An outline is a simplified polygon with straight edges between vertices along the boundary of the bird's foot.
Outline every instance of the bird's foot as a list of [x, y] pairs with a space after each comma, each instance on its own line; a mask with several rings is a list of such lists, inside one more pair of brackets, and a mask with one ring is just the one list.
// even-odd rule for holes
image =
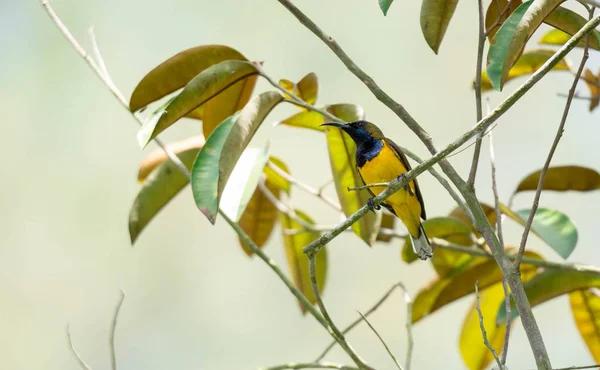
[[380, 210], [381, 208], [381, 206], [379, 205], [375, 205], [374, 202], [374, 197], [372, 197], [367, 200], [367, 205], [369, 209], [370, 210], [374, 213], [376, 213], [376, 210]]
[[[404, 190], [408, 192], [410, 196], [414, 196], [414, 194], [411, 188], [410, 187], [408, 182], [406, 182], [406, 183], [403, 188], [404, 188]], [[406, 174], [403, 173], [397, 177], [400, 181], [405, 181], [406, 177]]]

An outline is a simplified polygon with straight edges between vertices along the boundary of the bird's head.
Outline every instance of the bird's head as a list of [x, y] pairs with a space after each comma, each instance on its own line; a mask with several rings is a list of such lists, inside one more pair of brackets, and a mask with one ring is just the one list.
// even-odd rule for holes
[[378, 127], [372, 123], [362, 120], [357, 121], [345, 124], [337, 122], [331, 122], [322, 124], [322, 126], [332, 126], [337, 127], [341, 129], [347, 133], [355, 141], [357, 145], [368, 142], [378, 140], [384, 139], [384, 135]]

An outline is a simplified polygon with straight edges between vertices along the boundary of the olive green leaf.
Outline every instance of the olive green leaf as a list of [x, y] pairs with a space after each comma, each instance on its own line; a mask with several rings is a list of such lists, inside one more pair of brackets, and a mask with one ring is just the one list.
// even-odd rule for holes
[[[587, 23], [587, 19], [569, 9], [558, 6], [544, 20], [544, 22], [552, 26], [556, 29], [562, 31], [571, 36], [575, 34]], [[600, 32], [595, 30], [590, 33], [590, 47], [596, 50], [600, 50]], [[585, 46], [585, 37], [579, 44]]]
[[[143, 183], [149, 174], [168, 159], [168, 156], [162, 148], [158, 148], [150, 153], [139, 166], [138, 175], [138, 182]], [[166, 145], [167, 149], [176, 154], [192, 149], [201, 149], [205, 142], [204, 136], [192, 136], [184, 140]]]
[[[331, 168], [337, 194], [344, 214], [348, 217], [362, 207], [368, 200], [371, 197], [367, 190], [355, 191], [348, 191], [348, 187], [355, 187], [363, 185], [360, 175], [357, 173], [355, 155], [356, 146], [353, 140], [339, 128], [335, 127], [327, 127], [326, 134]], [[380, 220], [380, 213], [376, 214], [370, 212], [352, 225], [353, 232], [370, 246], [373, 244], [377, 236]], [[339, 104], [327, 106], [327, 111], [345, 121], [353, 121], [364, 119], [365, 115], [363, 109], [357, 106], [349, 104]]]
[[[284, 244], [289, 267], [293, 283], [300, 292], [313, 304], [316, 302], [311, 286], [308, 267], [308, 258], [302, 250], [306, 245], [320, 237], [320, 232], [305, 231], [299, 223], [291, 218], [286, 213], [281, 213], [280, 219], [283, 231]], [[327, 248], [323, 248], [316, 254], [316, 278], [319, 291], [322, 292], [325, 285], [327, 270]], [[314, 221], [307, 215], [299, 210], [295, 210], [295, 214], [306, 223], [314, 225]], [[299, 302], [303, 314], [306, 314], [306, 308]], [[294, 229], [298, 232], [293, 233]]]
[[521, 0], [513, 0], [509, 2], [508, 0], [495, 0], [491, 1], [487, 9], [485, 17], [485, 26], [488, 31], [488, 39], [492, 44], [494, 36], [499, 28], [504, 22], [514, 11], [518, 6], [522, 4]]
[[597, 289], [586, 289], [584, 290], [578, 290], [570, 293], [569, 296], [571, 308], [577, 328], [593, 357], [596, 362], [600, 362], [600, 297]]
[[421, 30], [426, 41], [435, 54], [437, 54], [443, 38], [458, 3], [458, 0], [423, 0], [421, 8], [420, 18]]
[[[597, 274], [572, 270], [549, 269], [538, 274], [529, 281], [524, 284], [524, 288], [531, 307], [533, 307], [552, 299], [571, 292], [583, 289], [600, 287], [600, 278]], [[500, 324], [506, 321], [506, 307], [502, 303], [497, 312], [496, 323]], [[519, 315], [515, 305], [514, 300], [511, 300], [512, 314], [515, 317]]]
[[[163, 161], [146, 177], [130, 211], [129, 218], [129, 231], [132, 244], [135, 242], [140, 234], [148, 224], [168, 202], [176, 196], [189, 182], [188, 178], [180, 172], [176, 165], [170, 161]], [[178, 153], [180, 160], [190, 169], [201, 148], [193, 147]]]
[[382, 234], [381, 231], [382, 229], [393, 230], [394, 228], [395, 221], [397, 218], [396, 216], [386, 211], [382, 211], [380, 226], [380, 232], [377, 236], [376, 241], [389, 242], [392, 240], [392, 235], [386, 234]]
[[259, 127], [270, 111], [283, 100], [283, 96], [277, 92], [265, 92], [252, 99], [238, 114], [229, 118], [215, 129], [200, 153], [192, 170], [192, 189], [197, 206], [207, 217], [211, 223], [215, 222], [223, 190], [238, 160]]
[[[555, 51], [553, 50], [547, 50], [541, 49], [539, 50], [534, 50], [523, 53], [510, 70], [505, 81], [508, 81], [512, 79], [536, 72], [548, 59], [554, 55]], [[493, 88], [486, 71], [482, 71], [482, 91], [492, 90]], [[562, 70], [569, 71], [570, 69], [567, 63], [563, 58], [551, 69], [555, 71]]]
[[185, 50], [168, 59], [156, 67], [145, 76], [137, 85], [132, 94], [129, 107], [132, 113], [170, 94], [183, 87], [198, 74], [211, 66], [227, 60], [247, 60], [243, 55], [234, 49], [223, 45], [204, 45]]
[[488, 60], [487, 73], [493, 87], [497, 90], [501, 90], [506, 80], [510, 70], [522, 53], [526, 43], [548, 15], [564, 0], [530, 0], [520, 5], [509, 17], [502, 25], [494, 37], [494, 41], [491, 45], [488, 52]]
[[[257, 75], [258, 71], [254, 65], [250, 63], [238, 60], [228, 60], [212, 66], [202, 71], [187, 84], [180, 94], [175, 97], [165, 110], [160, 113], [158, 119], [152, 119], [147, 121], [138, 132], [138, 142], [143, 148], [151, 140], [178, 120], [190, 112], [213, 98], [232, 85], [249, 77]], [[207, 113], [206, 108], [204, 114], [206, 120]]]
[[[556, 166], [548, 168], [542, 186], [542, 190], [563, 191], [590, 191], [600, 189], [600, 174], [593, 169], [580, 166]], [[521, 180], [513, 194], [526, 191], [536, 191], [540, 177], [541, 169], [531, 173]]]
[[[264, 172], [268, 182], [272, 183], [278, 188], [282, 190], [287, 194], [289, 194], [291, 190], [291, 185], [289, 181], [274, 170], [270, 166], [266, 166]], [[289, 174], [290, 172], [288, 166], [280, 159], [271, 155], [269, 162], [277, 167], [282, 171]]]

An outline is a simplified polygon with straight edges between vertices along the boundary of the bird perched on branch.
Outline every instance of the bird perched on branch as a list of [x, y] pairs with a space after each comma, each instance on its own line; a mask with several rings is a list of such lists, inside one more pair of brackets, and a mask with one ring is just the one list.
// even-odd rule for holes
[[[403, 175], [411, 169], [409, 162], [398, 146], [391, 140], [385, 137], [380, 129], [372, 123], [363, 120], [345, 124], [334, 122], [322, 124], [326, 126], [332, 126], [340, 128], [350, 136], [356, 144], [356, 156], [357, 170], [361, 178], [366, 185], [392, 181], [396, 178]], [[426, 220], [426, 214], [423, 199], [416, 178], [389, 197], [381, 204], [400, 219], [406, 227], [410, 236], [414, 251], [422, 261], [432, 256], [432, 249], [421, 223], [421, 219]], [[371, 195], [375, 196], [386, 190], [385, 186], [367, 187], [367, 189]], [[370, 207], [374, 212], [374, 208], [370, 200]]]

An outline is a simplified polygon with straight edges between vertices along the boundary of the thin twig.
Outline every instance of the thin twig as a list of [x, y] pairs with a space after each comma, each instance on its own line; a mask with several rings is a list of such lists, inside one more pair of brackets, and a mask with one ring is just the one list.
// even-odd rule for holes
[[406, 328], [408, 340], [406, 358], [405, 366], [405, 370], [410, 370], [413, 350], [414, 346], [414, 338], [412, 330], [412, 316], [413, 300], [403, 283], [398, 283], [402, 289], [404, 298], [407, 308], [407, 317], [405, 326]]
[[[489, 136], [489, 145], [491, 169], [492, 181], [492, 188], [494, 196], [497, 231], [498, 238], [502, 246], [504, 246], [503, 232], [502, 227], [502, 214], [500, 210], [500, 205], [497, 187], [495, 155], [492, 132]], [[503, 365], [506, 363], [509, 342], [512, 317], [510, 297], [508, 290], [506, 277], [503, 275], [502, 283], [504, 292], [506, 309], [507, 313], [506, 317], [505, 332], [503, 347], [501, 354], [501, 361]]]
[[111, 329], [109, 339], [109, 344], [111, 360], [111, 370], [117, 370], [116, 348], [115, 343], [115, 336], [118, 319], [121, 308], [125, 298], [125, 294], [123, 290], [120, 291], [121, 295], [120, 298], [116, 306], [112, 321]]
[[[551, 163], [554, 153], [563, 134], [566, 122], [577, 86], [586, 63], [589, 57], [589, 34], [586, 39], [583, 55], [571, 87], [569, 91], [569, 95], [565, 104], [562, 117], [553, 142], [543, 167], [541, 171], [530, 213], [525, 225], [520, 244], [519, 249], [514, 265], [516, 270], [519, 271], [520, 262], [526, 247], [528, 237], [535, 214], [538, 208], [539, 202], [541, 195], [546, 174]], [[594, 9], [593, 7], [589, 14], [589, 20], [593, 18]]]
[[496, 352], [489, 342], [487, 337], [487, 333], [484, 325], [482, 312], [480, 306], [480, 300], [478, 288], [478, 281], [476, 280], [475, 285], [476, 308], [479, 318], [480, 327], [484, 343], [488, 349], [489, 349], [498, 365], [498, 370], [503, 370], [504, 367], [498, 356]]
[[71, 336], [69, 324], [67, 324], [66, 329], [67, 337], [69, 345], [70, 348], [72, 353], [78, 362], [82, 369], [87, 370], [92, 370], [92, 369], [82, 358], [75, 348]]
[[361, 317], [375, 334], [378, 338], [392, 359], [399, 370], [404, 370], [397, 360], [387, 344], [381, 336], [373, 326], [363, 314], [359, 311], [357, 311]]
[[323, 192], [321, 189], [317, 189], [299, 180], [286, 172], [282, 170], [276, 165], [269, 161], [267, 164], [269, 168], [270, 168], [280, 176], [292, 184], [303, 190], [308, 193], [317, 197], [337, 211], [341, 211], [341, 207], [339, 203], [330, 198], [323, 194]]
[[313, 363], [291, 363], [265, 368], [261, 368], [258, 370], [285, 370], [308, 369], [327, 369], [350, 370], [360, 370], [357, 368], [344, 365], [331, 363], [321, 362], [315, 362]]
[[368, 188], [377, 187], [387, 187], [391, 184], [388, 182], [383, 182], [381, 183], [375, 183], [367, 184], [362, 186], [354, 187], [349, 187], [348, 186], [347, 191], [358, 191], [363, 190]]
[[600, 364], [596, 364], [592, 365], [576, 366], [565, 367], [563, 368], [552, 369], [555, 370], [576, 370], [593, 369], [600, 368]]
[[[475, 82], [474, 86], [475, 94], [476, 116], [476, 122], [479, 122], [482, 118], [483, 114], [482, 109], [482, 74], [483, 56], [486, 37], [484, 27], [484, 21], [483, 0], [477, 0], [478, 8], [478, 43], [476, 61]], [[478, 133], [476, 142], [470, 171], [467, 183], [469, 187], [474, 188], [475, 181], [476, 177], [481, 149], [483, 134], [486, 130], [483, 130]]]
[[344, 335], [334, 323], [327, 310], [321, 297], [318, 286], [316, 275], [316, 253], [308, 256], [309, 260], [308, 262], [309, 266], [309, 276], [311, 284], [312, 292], [321, 312], [321, 313], [328, 325], [329, 331], [336, 340], [345, 351], [360, 368], [369, 369], [373, 369], [364, 362], [364, 361], [352, 348], [347, 341]]

